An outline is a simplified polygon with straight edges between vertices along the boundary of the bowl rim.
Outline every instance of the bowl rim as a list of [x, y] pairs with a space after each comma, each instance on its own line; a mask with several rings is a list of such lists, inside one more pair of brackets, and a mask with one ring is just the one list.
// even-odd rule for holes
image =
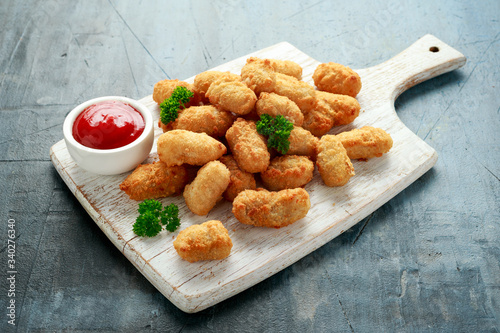
[[[138, 101], [124, 96], [102, 96], [84, 102], [73, 108], [67, 115], [63, 124], [63, 133], [65, 140], [76, 148], [90, 153], [101, 154], [101, 155], [121, 152], [132, 148], [140, 144], [149, 137], [150, 134], [153, 129], [153, 117], [151, 111], [145, 105]], [[72, 130], [74, 122], [80, 113], [84, 111], [88, 106], [105, 101], [118, 101], [129, 104], [139, 111], [143, 117], [145, 124], [142, 134], [134, 141], [124, 146], [111, 149], [98, 149], [85, 146], [77, 141], [73, 136]]]

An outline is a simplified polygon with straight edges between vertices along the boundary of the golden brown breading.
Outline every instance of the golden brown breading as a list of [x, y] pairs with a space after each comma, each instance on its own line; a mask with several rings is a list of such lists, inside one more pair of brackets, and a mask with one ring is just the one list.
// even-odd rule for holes
[[[303, 79], [302, 78], [302, 67], [297, 63], [289, 60], [269, 59], [263, 59], [255, 57], [249, 57], [245, 66], [248, 66], [244, 69], [242, 69], [242, 78], [245, 72], [245, 76], [251, 72], [259, 72], [259, 69], [264, 71], [264, 73], [274, 72], [283, 74], [294, 77], [299, 80]], [[261, 90], [264, 91], [269, 91], [267, 90]], [[251, 70], [249, 71], [249, 67]]]
[[315, 97], [316, 90], [309, 84], [303, 81], [298, 80], [294, 77], [279, 73], [275, 73], [276, 81], [272, 91], [273, 92], [279, 95], [285, 96], [297, 104], [301, 111], [307, 110], [311, 109], [314, 105], [316, 100]]
[[269, 59], [264, 59], [265, 62], [265, 60], [269, 60], [272, 68], [276, 72], [290, 76], [292, 76], [299, 80], [303, 79], [302, 78], [302, 67], [297, 63], [289, 60]]
[[317, 152], [317, 148], [319, 141], [319, 139], [313, 135], [307, 130], [301, 127], [294, 127], [290, 134], [289, 139], [290, 145], [286, 155], [296, 155], [307, 156], [314, 160], [316, 159]]
[[346, 132], [340, 133], [336, 136], [345, 148], [350, 159], [367, 159], [375, 157], [379, 157], [388, 152], [392, 147], [393, 141], [390, 135], [382, 129], [369, 126], [364, 126], [364, 127]]
[[210, 85], [215, 81], [221, 77], [226, 76], [236, 81], [241, 81], [241, 77], [238, 75], [230, 72], [212, 71], [205, 71], [195, 76], [193, 87], [194, 92], [204, 96], [206, 93]]
[[351, 123], [359, 115], [360, 107], [359, 102], [354, 98], [350, 96], [330, 93], [321, 91], [316, 91], [316, 102], [312, 109], [306, 110], [305, 111], [303, 127], [307, 129], [316, 136], [320, 137], [325, 134], [334, 126], [338, 126]]
[[350, 68], [336, 63], [330, 62], [318, 65], [313, 74], [313, 80], [318, 89], [318, 90], [330, 92], [330, 93], [348, 95], [354, 97], [358, 94], [362, 87], [361, 80], [358, 74]]
[[246, 190], [242, 192], [234, 199], [232, 211], [238, 221], [242, 223], [256, 226], [278, 228], [289, 225], [305, 217], [311, 206], [308, 192], [301, 188], [287, 189], [276, 192], [270, 192], [264, 189], [256, 190]]
[[223, 194], [230, 182], [230, 172], [224, 164], [218, 161], [211, 161], [204, 165], [198, 172], [196, 177], [193, 182], [185, 187], [183, 195], [187, 206], [194, 214], [201, 215], [207, 215], [210, 211], [222, 197]]
[[222, 143], [204, 133], [196, 133], [184, 130], [173, 130], [164, 133], [159, 136], [157, 143], [157, 151], [160, 160], [168, 165], [181, 165], [185, 163], [192, 165], [203, 165], [210, 161], [216, 160], [226, 153], [227, 149]]
[[[199, 105], [203, 95], [200, 95], [193, 91], [193, 85], [188, 83], [184, 81], [181, 81], [177, 79], [171, 80], [168, 79], [157, 82], [154, 86], [152, 98], [157, 104], [161, 104], [165, 99], [169, 98], [174, 90], [178, 86], [182, 86], [187, 88], [194, 93], [194, 95], [189, 102], [184, 105], [184, 107]], [[160, 128], [162, 126], [159, 124]]]
[[256, 182], [253, 174], [240, 169], [237, 163], [232, 155], [223, 155], [219, 160], [229, 169], [230, 173], [230, 182], [226, 190], [223, 194], [224, 198], [229, 201], [233, 201], [238, 194], [244, 190], [251, 189], [256, 189]]
[[239, 167], [243, 170], [252, 173], [262, 172], [266, 170], [270, 162], [270, 154], [268, 150], [265, 138], [260, 134], [257, 131], [255, 122], [238, 118], [233, 124], [231, 128], [227, 131], [226, 136], [229, 146], [234, 158], [237, 162]]
[[309, 131], [315, 136], [320, 137], [329, 132], [334, 125], [334, 120], [329, 114], [329, 106], [325, 102], [320, 99], [316, 99], [316, 102], [313, 107], [304, 111], [304, 121], [302, 126]]
[[228, 76], [221, 76], [210, 85], [206, 93], [206, 97], [208, 97], [211, 103], [218, 106], [223, 109], [240, 115], [244, 115], [251, 112], [256, 102], [257, 98], [254, 92], [243, 83], [240, 81], [236, 81]]
[[247, 58], [246, 64], [242, 67], [241, 72], [241, 76], [242, 80], [248, 87], [254, 91], [257, 96], [262, 92], [271, 92], [274, 88], [276, 81], [276, 73], [272, 66], [270, 60], [263, 60], [253, 57]]
[[261, 178], [266, 188], [272, 191], [302, 187], [311, 181], [313, 177], [314, 164], [307, 156], [287, 155], [277, 157], [272, 160], [267, 170], [261, 173]]
[[324, 182], [328, 186], [344, 186], [354, 174], [354, 169], [345, 149], [335, 135], [324, 135], [319, 141], [317, 158], [316, 163], [319, 172]]
[[296, 126], [301, 126], [303, 122], [304, 117], [301, 111], [297, 105], [286, 96], [281, 96], [277, 94], [273, 93], [268, 93], [264, 92], [260, 94], [255, 106], [257, 114], [260, 116], [263, 114], [267, 114], [275, 118], [278, 115], [282, 115]]
[[333, 94], [328, 92], [318, 91], [316, 93], [317, 98], [327, 104], [329, 107], [328, 111], [333, 120], [334, 126], [346, 125], [354, 121], [358, 117], [361, 107], [358, 101], [353, 97], [347, 95]]
[[184, 109], [179, 114], [177, 119], [170, 125], [171, 129], [181, 129], [199, 133], [205, 133], [213, 137], [217, 137], [224, 136], [227, 131], [231, 126], [235, 118], [231, 112], [217, 109], [217, 108], [211, 105], [207, 105], [203, 106], [195, 106]]
[[223, 259], [229, 256], [233, 245], [227, 230], [219, 220], [211, 220], [199, 225], [192, 225], [181, 231], [179, 233], [173, 243], [174, 248], [181, 258], [190, 262], [194, 262], [202, 260], [218, 260]]
[[136, 201], [165, 197], [180, 194], [187, 183], [188, 177], [185, 166], [169, 166], [159, 161], [151, 164], [140, 164], [120, 185], [120, 189], [124, 191], [131, 199]]
[[178, 86], [182, 86], [187, 88], [192, 91], [193, 88], [192, 85], [184, 81], [176, 79], [171, 80], [167, 79], [157, 82], [154, 86], [152, 98], [157, 104], [161, 104], [165, 99], [169, 98], [174, 90]]
[[[177, 79], [171, 80], [167, 79], [158, 82], [155, 84], [152, 97], [155, 102], [159, 105], [172, 95], [172, 93], [177, 86], [181, 86], [187, 88], [195, 94], [189, 101], [190, 102], [183, 104], [185, 105], [178, 110], [179, 114], [181, 114], [184, 108], [201, 104], [204, 95], [200, 95], [193, 91], [194, 88], [192, 84]], [[159, 118], [158, 123], [158, 127], [162, 129], [164, 133], [165, 132], [173, 129], [172, 124], [174, 123], [163, 124]]]

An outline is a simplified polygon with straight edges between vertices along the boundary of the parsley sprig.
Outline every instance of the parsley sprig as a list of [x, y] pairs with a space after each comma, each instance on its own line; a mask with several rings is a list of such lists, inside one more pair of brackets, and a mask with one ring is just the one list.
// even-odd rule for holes
[[185, 87], [181, 86], [177, 86], [172, 93], [170, 97], [164, 100], [160, 105], [160, 118], [163, 124], [168, 124], [168, 123], [176, 120], [178, 116], [178, 112], [181, 107], [185, 108], [184, 104], [189, 102], [194, 95], [195, 94]]
[[179, 210], [177, 206], [173, 203], [163, 209], [162, 203], [153, 199], [147, 199], [140, 203], [138, 210], [139, 214], [133, 226], [133, 230], [136, 235], [143, 237], [155, 237], [165, 226], [165, 229], [171, 232], [175, 231], [180, 225], [180, 220], [178, 216]]
[[293, 124], [282, 115], [278, 115], [274, 118], [267, 114], [262, 114], [259, 121], [256, 124], [258, 133], [268, 137], [267, 144], [269, 148], [275, 148], [279, 153], [284, 154], [288, 151], [290, 143], [289, 138], [290, 134], [293, 129]]

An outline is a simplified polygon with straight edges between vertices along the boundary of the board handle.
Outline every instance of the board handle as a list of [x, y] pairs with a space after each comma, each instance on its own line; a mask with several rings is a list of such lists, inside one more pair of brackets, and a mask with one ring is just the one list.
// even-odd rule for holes
[[[466, 62], [465, 56], [461, 53], [432, 35], [428, 34], [418, 40], [408, 48], [389, 60], [376, 66], [362, 70], [363, 90], [369, 95], [376, 94], [380, 100], [390, 100], [395, 101], [398, 96], [406, 90], [417, 84], [445, 73], [462, 67]], [[390, 95], [380, 96], [381, 93]]]

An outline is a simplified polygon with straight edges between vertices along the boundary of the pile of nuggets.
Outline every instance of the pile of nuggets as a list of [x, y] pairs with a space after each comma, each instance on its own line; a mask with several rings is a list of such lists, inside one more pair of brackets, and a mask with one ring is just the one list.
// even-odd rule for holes
[[[279, 228], [289, 225], [305, 217], [311, 206], [309, 195], [303, 187], [312, 180], [315, 164], [325, 186], [344, 186], [355, 173], [350, 159], [367, 159], [380, 156], [392, 148], [392, 138], [384, 130], [368, 126], [335, 135], [326, 134], [335, 126], [349, 124], [359, 115], [360, 106], [355, 97], [361, 89], [360, 76], [350, 68], [332, 62], [320, 64], [315, 70], [313, 77], [315, 87], [302, 80], [302, 67], [293, 61], [250, 57], [241, 70], [241, 75], [228, 72], [206, 71], [196, 76], [193, 84], [177, 80], [163, 80], [154, 85], [153, 100], [159, 104], [169, 97], [177, 86], [187, 87], [194, 95], [175, 121], [168, 124], [158, 123], [164, 133], [157, 139], [158, 162], [138, 166], [119, 187], [135, 201], [183, 194], [187, 207], [196, 215], [207, 215], [222, 198], [233, 203], [232, 212], [239, 222], [253, 226]], [[191, 262], [201, 260], [222, 259], [230, 254], [232, 243], [227, 230], [220, 221], [211, 220], [200, 225], [193, 225], [180, 232], [174, 242], [175, 249], [182, 258]], [[267, 147], [266, 138], [257, 132], [256, 123], [262, 114], [281, 115], [295, 125], [289, 137], [290, 149], [283, 155]], [[261, 182], [264, 188], [257, 188], [257, 181]]]

